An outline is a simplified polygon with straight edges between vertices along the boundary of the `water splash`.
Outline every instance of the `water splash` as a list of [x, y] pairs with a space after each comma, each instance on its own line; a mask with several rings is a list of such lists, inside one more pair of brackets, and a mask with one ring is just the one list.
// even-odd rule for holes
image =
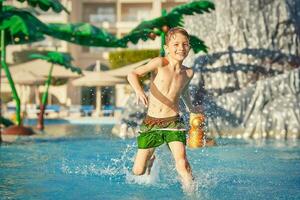
[[155, 161], [152, 167], [151, 172], [148, 176], [148, 174], [145, 174], [141, 176], [136, 176], [131, 173], [132, 172], [127, 172], [126, 175], [126, 183], [130, 184], [135, 183], [133, 184], [146, 185], [156, 185], [158, 182], [160, 178], [159, 176], [159, 172], [161, 164], [161, 161], [156, 157]]
[[85, 159], [82, 164], [81, 162], [77, 160], [63, 159], [61, 163], [61, 171], [66, 174], [71, 174], [87, 176], [92, 176], [94, 175], [99, 176], [103, 176], [108, 177], [109, 180], [113, 180], [122, 181], [121, 179], [128, 173], [129, 173], [130, 168], [130, 164], [132, 163], [134, 148], [135, 150], [135, 145], [133, 144], [128, 144], [123, 152], [119, 158], [111, 158], [103, 163], [103, 158], [100, 158], [100, 156], [97, 156], [97, 159], [86, 164], [87, 161]]
[[107, 161], [103, 162], [103, 158], [98, 158], [92, 161], [83, 160], [82, 162], [79, 160], [73, 159], [75, 160], [64, 158], [61, 162], [60, 170], [65, 174], [69, 174], [83, 176], [102, 176], [113, 182], [132, 184], [147, 185], [154, 185], [159, 187], [164, 188], [171, 184], [177, 183], [179, 179], [173, 178], [176, 177], [176, 172], [174, 168], [174, 163], [170, 164], [171, 154], [167, 153], [161, 149], [157, 149], [156, 158], [152, 167], [150, 175], [136, 176], [132, 174], [132, 167], [137, 147], [135, 143], [131, 144], [128, 144], [122, 153], [120, 157], [112, 158], [108, 159]]
[[[85, 159], [84, 161], [76, 159], [73, 160], [69, 159], [62, 159], [60, 170], [65, 174], [80, 176], [98, 176], [114, 184], [120, 184], [133, 185], [138, 185], [143, 187], [147, 187], [171, 190], [181, 188], [184, 196], [188, 199], [210, 199], [208, 194], [204, 191], [208, 191], [217, 186], [219, 177], [216, 172], [203, 170], [202, 171], [196, 170], [194, 172], [195, 179], [194, 192], [186, 192], [181, 186], [180, 179], [175, 168], [175, 164], [171, 153], [165, 145], [156, 149], [155, 153], [156, 157], [151, 170], [151, 174], [149, 175], [136, 176], [132, 174], [132, 168], [137, 148], [135, 143], [130, 143], [126, 147], [118, 157], [113, 157], [103, 161], [103, 156], [100, 155], [97, 159], [90, 161]], [[191, 162], [192, 165], [200, 165], [200, 160]]]

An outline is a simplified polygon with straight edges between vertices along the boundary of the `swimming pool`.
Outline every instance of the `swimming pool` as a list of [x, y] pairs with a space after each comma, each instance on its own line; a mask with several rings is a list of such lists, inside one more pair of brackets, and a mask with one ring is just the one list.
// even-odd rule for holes
[[170, 153], [165, 145], [158, 149], [156, 153], [157, 159], [154, 164], [151, 176], [135, 178], [130, 171], [136, 149], [135, 139], [120, 139], [110, 134], [112, 125], [65, 125], [47, 126], [45, 134], [22, 140], [10, 145], [4, 144], [0, 146], [0, 199], [118, 199], [134, 199], [138, 200], [155, 199], [237, 199], [300, 199], [300, 141], [250, 141], [231, 139], [218, 139], [219, 146], [194, 150], [188, 150], [188, 156], [197, 180], [197, 190], [194, 195], [185, 194], [181, 189]]

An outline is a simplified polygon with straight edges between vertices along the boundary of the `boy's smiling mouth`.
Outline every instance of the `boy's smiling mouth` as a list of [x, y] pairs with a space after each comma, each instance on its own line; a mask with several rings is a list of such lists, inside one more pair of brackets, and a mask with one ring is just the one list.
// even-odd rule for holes
[[184, 56], [186, 55], [186, 52], [179, 52], [175, 54], [179, 55]]

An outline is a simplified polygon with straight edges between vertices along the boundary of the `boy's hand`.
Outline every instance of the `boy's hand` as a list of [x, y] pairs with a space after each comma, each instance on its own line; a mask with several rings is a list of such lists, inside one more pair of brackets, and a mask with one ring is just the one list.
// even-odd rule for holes
[[138, 92], [136, 93], [137, 99], [137, 104], [139, 104], [140, 100], [146, 108], [147, 106], [148, 108], [148, 99], [145, 93], [146, 92]]
[[206, 116], [204, 114], [200, 113], [190, 113], [190, 118], [189, 123], [191, 127], [200, 128], [203, 124], [205, 120]]

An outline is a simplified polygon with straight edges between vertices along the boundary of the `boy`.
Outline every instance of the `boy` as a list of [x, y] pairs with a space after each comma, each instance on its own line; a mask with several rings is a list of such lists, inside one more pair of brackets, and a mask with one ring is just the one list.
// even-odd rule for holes
[[[132, 172], [136, 175], [142, 175], [147, 171], [148, 175], [155, 158], [154, 153], [155, 148], [166, 142], [174, 157], [176, 165], [176, 169], [181, 178], [183, 187], [187, 189], [191, 188], [193, 181], [192, 171], [186, 156], [186, 151], [185, 147], [186, 141], [186, 132], [183, 121], [179, 116], [179, 98], [182, 97], [190, 112], [202, 112], [200, 107], [193, 107], [190, 98], [188, 89], [189, 83], [194, 74], [193, 70], [182, 65], [183, 60], [187, 57], [190, 49], [188, 32], [181, 28], [171, 28], [166, 35], [166, 45], [164, 46], [166, 53], [166, 57], [157, 57], [153, 59], [148, 63], [132, 71], [127, 78], [137, 95], [137, 104], [140, 100], [148, 109], [147, 115], [142, 123], [140, 133], [138, 137], [138, 149]], [[139, 82], [138, 78], [148, 73], [151, 72], [151, 83], [150, 88], [149, 101], [144, 91]]]

